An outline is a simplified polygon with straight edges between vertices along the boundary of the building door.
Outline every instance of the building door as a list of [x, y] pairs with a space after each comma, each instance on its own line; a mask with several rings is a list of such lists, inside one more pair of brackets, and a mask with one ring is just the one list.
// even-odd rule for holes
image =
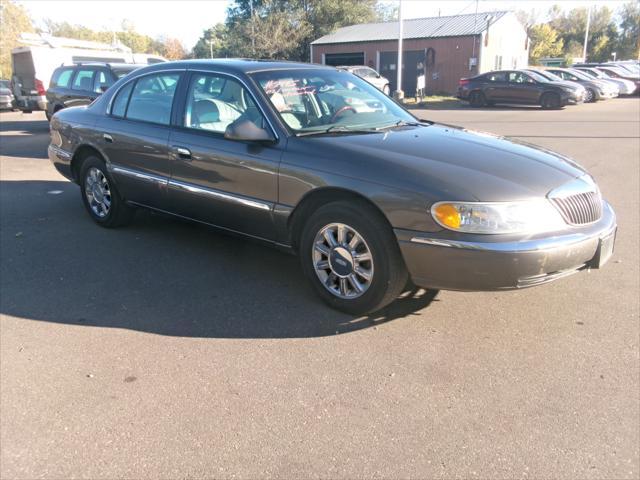
[[[403, 51], [402, 89], [406, 96], [415, 96], [418, 76], [424, 74], [425, 53], [422, 49], [417, 51]], [[390, 80], [390, 87], [392, 92], [397, 90], [397, 52], [380, 52], [380, 74]]]
[[325, 54], [325, 64], [332, 66], [345, 66], [360, 65], [364, 65], [364, 52], [353, 52], [351, 53], [337, 53]]

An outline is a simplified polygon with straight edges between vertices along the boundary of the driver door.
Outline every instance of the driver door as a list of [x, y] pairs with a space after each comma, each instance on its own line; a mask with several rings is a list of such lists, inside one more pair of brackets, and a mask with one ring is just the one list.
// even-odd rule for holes
[[254, 98], [243, 84], [233, 77], [211, 72], [190, 72], [184, 100], [179, 108], [178, 125], [173, 127], [169, 139], [171, 174], [169, 182], [169, 202], [172, 212], [227, 229], [267, 239], [275, 239], [275, 231], [272, 219], [272, 210], [277, 201], [278, 167], [282, 152], [282, 142], [266, 143], [230, 140], [224, 137], [225, 129], [234, 121], [248, 119], [261, 128], [270, 128]]

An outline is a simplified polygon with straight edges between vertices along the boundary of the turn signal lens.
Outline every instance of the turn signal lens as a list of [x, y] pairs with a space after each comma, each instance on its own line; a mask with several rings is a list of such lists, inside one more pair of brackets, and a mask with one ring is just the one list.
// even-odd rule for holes
[[461, 222], [460, 215], [456, 207], [451, 204], [446, 203], [442, 203], [434, 206], [433, 212], [437, 220], [444, 226], [454, 229], [459, 229]]

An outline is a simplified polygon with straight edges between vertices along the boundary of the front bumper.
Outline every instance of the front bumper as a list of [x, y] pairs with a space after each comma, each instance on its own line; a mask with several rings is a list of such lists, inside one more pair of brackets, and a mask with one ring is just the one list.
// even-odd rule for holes
[[491, 241], [493, 236], [470, 235], [470, 240], [464, 240], [465, 235], [449, 232], [425, 233], [406, 230], [395, 230], [406, 265], [415, 284], [427, 288], [450, 290], [483, 291], [517, 289], [546, 283], [596, 265], [600, 240], [614, 234], [616, 230], [616, 217], [611, 207], [605, 202], [603, 215], [600, 220], [590, 225], [578, 228], [568, 228], [566, 233], [545, 237], [500, 241]]

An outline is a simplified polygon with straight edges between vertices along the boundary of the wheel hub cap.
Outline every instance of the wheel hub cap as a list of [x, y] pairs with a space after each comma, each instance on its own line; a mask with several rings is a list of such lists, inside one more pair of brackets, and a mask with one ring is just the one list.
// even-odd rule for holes
[[329, 264], [332, 271], [338, 276], [342, 278], [348, 277], [353, 271], [354, 260], [350, 252], [345, 247], [336, 247], [331, 252], [329, 259]]
[[84, 190], [87, 201], [92, 212], [100, 218], [107, 216], [110, 210], [111, 202], [111, 193], [109, 184], [104, 173], [97, 168], [93, 167], [87, 171], [85, 179], [85, 186]]
[[371, 284], [374, 273], [373, 257], [365, 239], [353, 228], [348, 225], [340, 223], [333, 223], [327, 225], [318, 231], [314, 240], [312, 259], [316, 274], [325, 288], [338, 298], [349, 299], [357, 298], [365, 293]]

